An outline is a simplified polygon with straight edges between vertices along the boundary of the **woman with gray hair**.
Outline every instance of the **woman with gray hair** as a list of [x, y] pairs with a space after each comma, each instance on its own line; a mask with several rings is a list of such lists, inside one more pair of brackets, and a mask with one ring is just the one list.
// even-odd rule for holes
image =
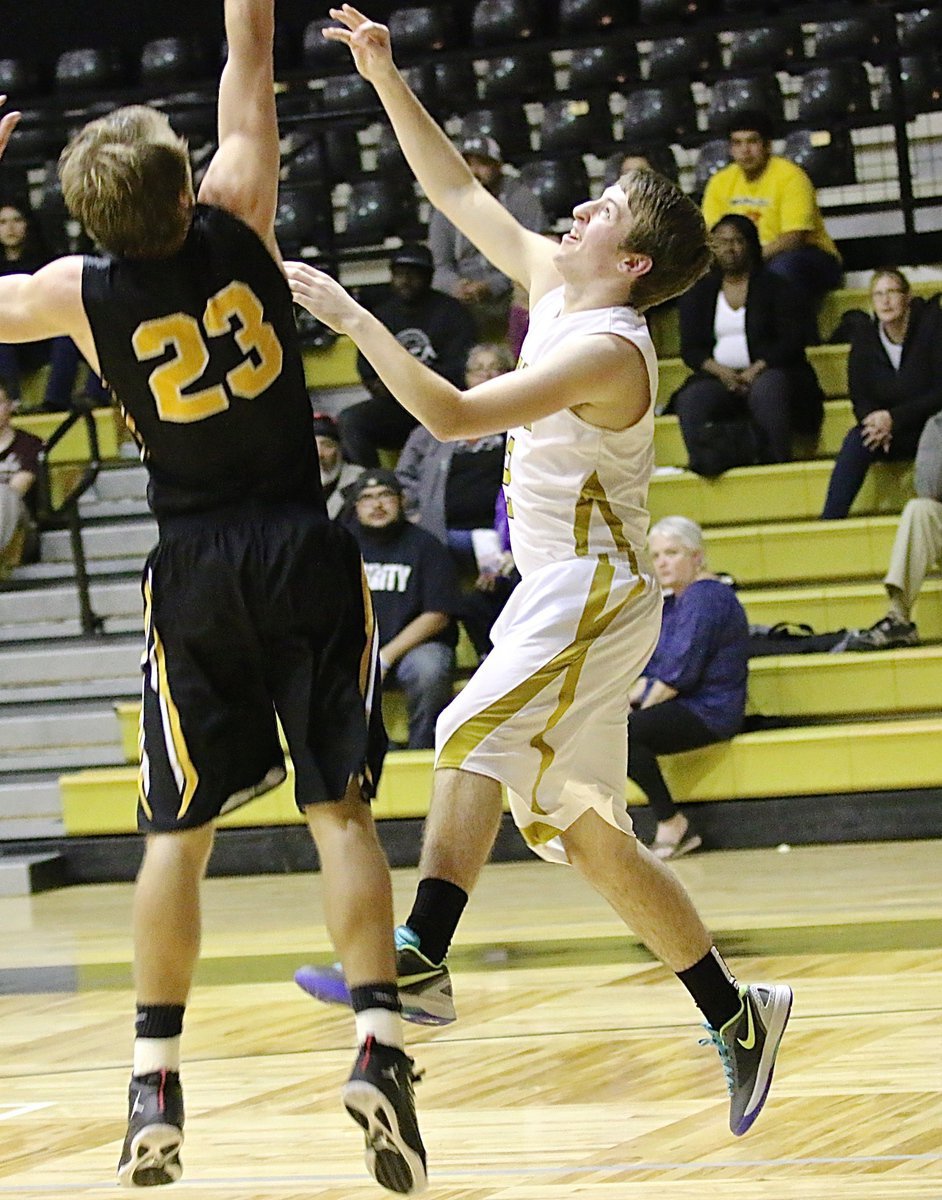
[[649, 547], [657, 579], [665, 595], [661, 633], [652, 658], [633, 689], [628, 727], [628, 776], [644, 791], [657, 822], [652, 851], [661, 859], [676, 858], [700, 847], [702, 839], [674, 802], [657, 762], [658, 756], [677, 753], [729, 739], [741, 729], [745, 711], [748, 649], [748, 620], [732, 588], [707, 568], [701, 527], [684, 516], [668, 516], [650, 529]]

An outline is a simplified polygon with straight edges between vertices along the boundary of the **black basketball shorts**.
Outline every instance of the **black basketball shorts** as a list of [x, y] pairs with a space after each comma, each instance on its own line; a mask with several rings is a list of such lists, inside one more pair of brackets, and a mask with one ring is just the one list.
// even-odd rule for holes
[[358, 781], [364, 801], [375, 795], [386, 747], [380, 700], [377, 633], [358, 548], [349, 532], [304, 507], [248, 505], [165, 521], [144, 570], [145, 638], [138, 826], [145, 831], [169, 831], [200, 826], [282, 782], [286, 775], [275, 715], [280, 719], [294, 767], [297, 808], [343, 797], [352, 778]]

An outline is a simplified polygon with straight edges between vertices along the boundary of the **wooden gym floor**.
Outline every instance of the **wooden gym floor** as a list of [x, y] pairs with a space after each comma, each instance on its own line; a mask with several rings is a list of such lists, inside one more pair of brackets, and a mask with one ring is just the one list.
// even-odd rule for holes
[[[570, 870], [536, 862], [489, 866], [466, 915], [452, 959], [459, 1023], [438, 1031], [408, 1026], [411, 1051], [427, 1074], [416, 1090], [430, 1163], [430, 1196], [442, 1200], [695, 1200], [715, 1196], [727, 1200], [941, 1200], [942, 1191], [942, 851], [938, 842], [828, 846], [702, 854], [677, 866], [742, 979], [791, 981], [797, 997], [767, 1109], [745, 1139], [730, 1136], [722, 1074], [715, 1051], [699, 1046], [696, 1014], [678, 982], [631, 939]], [[184, 1035], [187, 1134], [184, 1180], [165, 1194], [178, 1200], [364, 1200], [384, 1194], [364, 1173], [360, 1132], [339, 1108], [338, 1090], [353, 1060], [352, 1022], [345, 1010], [321, 1008], [294, 987], [290, 975], [302, 961], [331, 958], [320, 924], [319, 878], [295, 875], [213, 880], [205, 886], [204, 956]], [[129, 954], [130, 886], [101, 885], [0, 901], [0, 1197], [114, 1197], [113, 1173], [123, 1132], [132, 1030]], [[407, 913], [415, 872], [396, 872], [397, 916]]]

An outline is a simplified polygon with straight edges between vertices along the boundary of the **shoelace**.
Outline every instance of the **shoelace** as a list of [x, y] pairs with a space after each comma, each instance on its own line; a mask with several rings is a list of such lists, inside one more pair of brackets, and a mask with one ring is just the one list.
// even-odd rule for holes
[[721, 1035], [708, 1024], [703, 1025], [709, 1036], [699, 1040], [698, 1044], [702, 1046], [708, 1046], [712, 1044], [718, 1051], [725, 1076], [728, 1093], [733, 1093], [734, 1079], [732, 1059], [728, 1048]]

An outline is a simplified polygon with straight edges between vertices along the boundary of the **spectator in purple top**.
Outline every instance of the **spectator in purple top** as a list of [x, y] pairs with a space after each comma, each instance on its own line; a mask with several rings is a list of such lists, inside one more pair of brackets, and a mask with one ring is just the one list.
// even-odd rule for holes
[[729, 739], [741, 729], [745, 713], [748, 647], [748, 620], [732, 588], [707, 569], [701, 527], [683, 516], [669, 516], [657, 523], [649, 534], [649, 546], [657, 578], [665, 594], [661, 633], [652, 658], [632, 692], [628, 731], [628, 776], [644, 791], [657, 822], [652, 851], [661, 859], [673, 859], [698, 848], [702, 842], [686, 815], [677, 809], [658, 765], [657, 756], [677, 753]]

